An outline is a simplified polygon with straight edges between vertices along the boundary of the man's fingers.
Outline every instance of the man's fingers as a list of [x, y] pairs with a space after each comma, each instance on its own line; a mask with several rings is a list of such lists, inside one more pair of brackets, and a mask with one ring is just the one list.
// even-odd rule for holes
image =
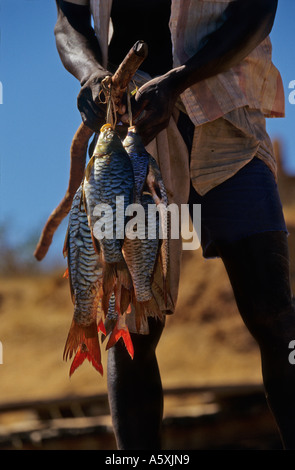
[[146, 99], [142, 100], [140, 95], [139, 90], [133, 99], [131, 99], [131, 106], [133, 117], [134, 119], [138, 118], [148, 105], [149, 104], [149, 100]]
[[84, 110], [80, 111], [81, 117], [84, 124], [95, 132], [98, 132], [100, 129], [102, 121], [101, 117], [98, 116], [91, 108], [87, 108], [87, 110]]

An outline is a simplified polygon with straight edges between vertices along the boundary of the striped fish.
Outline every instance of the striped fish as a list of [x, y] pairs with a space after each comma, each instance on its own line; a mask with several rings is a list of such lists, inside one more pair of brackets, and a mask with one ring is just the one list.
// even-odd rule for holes
[[106, 350], [107, 350], [114, 346], [118, 342], [121, 337], [128, 352], [133, 360], [134, 354], [134, 350], [133, 345], [130, 334], [128, 328], [126, 324], [126, 313], [120, 314], [116, 311], [115, 304], [115, 298], [114, 293], [110, 299], [108, 312], [104, 321], [105, 335], [102, 335], [102, 343], [109, 334], [109, 338], [106, 346]]
[[[137, 329], [139, 330], [143, 314], [147, 313], [161, 316], [153, 297], [152, 288], [152, 280], [160, 249], [164, 281], [165, 286], [168, 267], [168, 259], [169, 255], [168, 244], [168, 238], [159, 241], [159, 220], [156, 216], [156, 211], [148, 209], [163, 207], [159, 214], [162, 227], [162, 233], [166, 234], [167, 213], [165, 210], [168, 204], [168, 200], [165, 188], [158, 165], [152, 156], [147, 152], [134, 126], [129, 128], [127, 135], [123, 142], [123, 144], [131, 160], [135, 177], [135, 202], [139, 204], [143, 207], [145, 215], [145, 222], [144, 233], [138, 233], [138, 237], [133, 239], [128, 238], [127, 233], [123, 248], [124, 256], [128, 267], [132, 277], [135, 297], [133, 300], [137, 314]], [[153, 235], [149, 237], [149, 228], [153, 230]], [[166, 298], [166, 291], [164, 295]]]
[[[134, 183], [133, 167], [118, 135], [108, 123], [101, 128], [93, 155], [87, 167], [83, 184], [84, 199], [90, 227], [95, 248], [103, 264], [103, 292], [102, 305], [106, 316], [108, 310], [110, 297], [115, 291], [116, 303], [116, 309], [118, 313], [128, 307], [128, 292], [132, 286], [132, 280], [122, 253], [122, 246], [124, 239], [124, 231], [127, 220], [125, 216], [126, 207], [133, 201]], [[101, 228], [102, 220], [106, 231], [106, 236], [102, 237], [102, 229], [99, 236], [97, 236], [97, 227]], [[120, 217], [116, 211], [118, 197], [122, 202]], [[111, 211], [102, 212], [98, 210], [106, 205]]]
[[[71, 359], [75, 354], [70, 370], [70, 377], [78, 366], [82, 364], [86, 358], [92, 363], [96, 370], [103, 374], [103, 368], [101, 362], [101, 354], [98, 336], [97, 317], [100, 305], [102, 274], [102, 270], [99, 258], [93, 247], [91, 232], [88, 225], [88, 219], [83, 205], [82, 194], [82, 189], [80, 185], [73, 199], [72, 205], [70, 213], [67, 233], [64, 248], [64, 255], [67, 256], [68, 266], [68, 273], [72, 298], [74, 305], [74, 311], [72, 323], [68, 335], [64, 351], [64, 360]], [[104, 332], [103, 324], [102, 328]]]

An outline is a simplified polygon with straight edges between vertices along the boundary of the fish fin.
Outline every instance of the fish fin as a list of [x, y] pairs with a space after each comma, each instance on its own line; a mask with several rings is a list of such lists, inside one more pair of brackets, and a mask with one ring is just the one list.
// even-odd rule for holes
[[110, 298], [115, 289], [116, 299], [116, 309], [120, 314], [121, 308], [121, 298], [122, 300], [122, 307], [124, 308], [128, 301], [129, 304], [129, 298], [127, 293], [129, 289], [131, 289], [132, 284], [132, 280], [125, 260], [117, 263], [105, 263], [103, 271], [103, 278], [102, 282], [103, 288], [102, 304], [103, 310], [106, 316], [108, 310]]
[[119, 340], [121, 337], [127, 350], [129, 354], [132, 359], [134, 358], [134, 349], [131, 337], [127, 326], [121, 327], [118, 326], [118, 320], [111, 334], [107, 344], [106, 349], [107, 350], [114, 346]]
[[87, 215], [88, 221], [88, 225], [89, 223], [89, 217], [88, 210], [87, 199], [86, 194], [84, 189], [85, 175], [83, 181], [82, 179], [81, 188], [81, 201], [83, 201], [83, 205], [85, 213]]
[[106, 327], [106, 325], [102, 318], [101, 318], [98, 324], [98, 329], [97, 327], [98, 333], [101, 332], [101, 342], [103, 343], [108, 334]]
[[73, 286], [71, 276], [70, 266], [71, 264], [70, 253], [68, 249], [69, 243], [69, 229], [67, 229], [67, 233], [65, 238], [63, 250], [64, 257], [67, 257], [67, 264], [68, 266], [63, 276], [63, 278], [65, 278], [69, 279], [70, 290], [71, 298], [72, 302], [75, 303], [75, 298]]
[[109, 303], [111, 296], [113, 293], [116, 282], [116, 271], [115, 264], [111, 263], [105, 263], [104, 268], [103, 266], [102, 285], [102, 291], [103, 289], [102, 298], [102, 309], [106, 318], [108, 311], [109, 307]]
[[132, 305], [133, 303], [135, 314], [135, 324], [137, 332], [140, 333], [141, 327], [144, 322], [146, 318], [145, 314], [146, 312], [145, 306], [146, 302], [141, 302], [137, 301], [136, 297], [134, 292], [133, 291]]
[[153, 294], [153, 297], [148, 301], [144, 302], [144, 305], [146, 316], [150, 316], [163, 322], [165, 317], [164, 316], [163, 312], [160, 308]]
[[86, 211], [86, 207], [84, 193], [84, 180], [82, 180], [81, 185], [79, 189], [80, 189], [80, 196], [79, 207], [79, 211], [87, 215]]
[[145, 319], [145, 306], [143, 302], [137, 302], [135, 308], [135, 321], [137, 332], [140, 333], [141, 326]]
[[103, 370], [102, 365], [97, 363], [97, 362], [89, 352], [84, 349], [86, 345], [80, 345], [71, 365], [69, 374], [70, 376], [71, 377], [76, 369], [83, 363], [85, 359], [89, 359], [87, 360], [92, 363], [93, 367], [102, 375], [103, 375]]
[[121, 288], [120, 311], [123, 313], [130, 313], [131, 311], [131, 294], [129, 289], [126, 289], [123, 285]]
[[64, 360], [71, 359], [74, 354], [75, 354], [70, 370], [70, 377], [74, 372], [84, 361], [87, 358], [98, 372], [103, 376], [103, 368], [101, 362], [101, 356], [100, 347], [98, 339], [97, 328], [96, 322], [94, 322], [90, 325], [86, 327], [79, 325], [73, 320], [69, 331], [64, 350], [63, 356]]
[[68, 279], [69, 277], [69, 270], [67, 267], [63, 275], [63, 279], [64, 278]]
[[109, 293], [110, 295], [113, 291], [116, 281], [116, 265], [113, 263], [105, 263], [103, 270], [103, 276], [102, 280], [103, 290], [104, 294]]
[[97, 332], [101, 332], [105, 337], [107, 335], [104, 323], [102, 318], [101, 318], [98, 324], [97, 330], [99, 331]]
[[63, 249], [63, 255], [65, 259], [68, 255], [68, 248], [69, 234], [69, 230], [67, 227], [67, 229], [64, 242]]
[[106, 318], [104, 325], [105, 327], [105, 335], [102, 335], [101, 338], [101, 342], [103, 343], [108, 335], [112, 332], [116, 324], [117, 320], [117, 318], [111, 318], [113, 319]]
[[112, 293], [103, 293], [102, 298], [102, 309], [106, 318], [107, 315], [109, 306], [109, 302], [111, 294]]
[[82, 345], [78, 347], [77, 353], [76, 353], [70, 368], [69, 376], [71, 377], [75, 370], [83, 363], [86, 358], [86, 352], [83, 351]]
[[121, 312], [121, 293], [122, 287], [119, 281], [117, 280], [114, 290], [115, 298], [115, 312], [117, 312], [120, 316]]
[[117, 263], [116, 264], [116, 273], [118, 280], [119, 283], [127, 290], [132, 288], [132, 279], [128, 268], [125, 260], [123, 258], [123, 260]]
[[93, 232], [93, 228], [91, 227], [90, 229], [92, 242], [93, 246], [94, 249], [97, 254], [101, 256], [101, 250], [100, 245], [98, 239], [94, 236]]
[[132, 310], [131, 311], [132, 307], [130, 302], [129, 304], [125, 311], [126, 314], [130, 314]]
[[153, 296], [150, 300], [142, 302], [138, 302], [137, 304], [136, 321], [136, 327], [139, 334], [142, 326], [143, 328], [149, 316], [150, 317], [151, 317], [162, 322], [164, 321], [164, 315], [162, 311], [159, 307], [154, 297]]
[[92, 155], [92, 156], [89, 161], [86, 167], [85, 172], [85, 177], [88, 182], [89, 178], [89, 177], [93, 166], [95, 161], [95, 155]]

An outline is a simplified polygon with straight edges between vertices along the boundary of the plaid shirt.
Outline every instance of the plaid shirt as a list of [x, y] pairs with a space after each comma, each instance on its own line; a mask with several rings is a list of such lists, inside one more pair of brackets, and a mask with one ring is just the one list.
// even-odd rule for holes
[[[278, 71], [271, 61], [271, 55], [272, 49], [269, 37], [268, 37], [238, 65], [226, 72], [200, 82], [185, 91], [182, 96], [183, 102], [192, 121], [197, 125], [214, 120], [237, 108], [248, 106], [253, 109], [260, 109], [266, 117], [284, 116], [284, 95], [282, 81]], [[206, 36], [222, 25], [222, 16], [225, 9], [233, 0], [172, 0], [172, 7], [170, 24], [173, 46], [174, 66], [181, 65], [197, 52], [201, 46]]]
[[[181, 97], [185, 110], [196, 127], [191, 159], [191, 178], [196, 189], [200, 194], [204, 194], [233, 175], [256, 155], [264, 161], [276, 176], [276, 164], [271, 143], [265, 129], [265, 117], [284, 117], [284, 91], [280, 74], [272, 62], [272, 46], [268, 37], [239, 64], [228, 71], [202, 81], [185, 90]], [[170, 28], [173, 47], [173, 58], [175, 67], [183, 63], [195, 54], [204, 42], [206, 36], [221, 26], [225, 9], [232, 0], [172, 0], [171, 7]], [[89, 0], [96, 34], [101, 48], [104, 67], [107, 67], [110, 17], [112, 0]], [[87, 4], [87, 0], [72, 0], [76, 3]]]

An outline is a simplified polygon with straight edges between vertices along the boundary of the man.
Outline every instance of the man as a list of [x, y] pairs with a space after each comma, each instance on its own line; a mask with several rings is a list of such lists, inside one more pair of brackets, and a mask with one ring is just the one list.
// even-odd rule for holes
[[[295, 320], [290, 287], [287, 233], [275, 179], [276, 165], [270, 140], [265, 130], [265, 117], [284, 116], [284, 99], [280, 75], [271, 61], [271, 46], [268, 36], [274, 22], [277, 0], [149, 0], [145, 1], [127, 0], [57, 0], [58, 18], [55, 29], [57, 47], [63, 64], [81, 83], [78, 105], [83, 121], [96, 132], [105, 121], [105, 108], [99, 101], [100, 83], [122, 60], [133, 44], [141, 38], [149, 45], [149, 55], [142, 65], [141, 70], [153, 77], [140, 87], [132, 102], [133, 112], [137, 127], [146, 145], [166, 131], [176, 115], [178, 129], [189, 151], [191, 187], [189, 197], [190, 206], [202, 203], [202, 248], [205, 257], [221, 257], [227, 270], [241, 316], [260, 347], [263, 377], [267, 398], [276, 420], [286, 449], [295, 449], [295, 433], [292, 426], [295, 421], [295, 370], [288, 360], [290, 340], [295, 339]], [[149, 321], [150, 335], [133, 334], [135, 354], [131, 362], [120, 342], [110, 350], [108, 362], [108, 381], [110, 405], [118, 449], [156, 449], [160, 447], [160, 433], [162, 414], [162, 390], [155, 352], [163, 327], [160, 323]], [[176, 170], [180, 182], [188, 179], [185, 160]], [[113, 24], [113, 34], [108, 44], [110, 16]], [[171, 158], [159, 155], [160, 161], [172, 164]], [[94, 29], [90, 26], [93, 15]]]

